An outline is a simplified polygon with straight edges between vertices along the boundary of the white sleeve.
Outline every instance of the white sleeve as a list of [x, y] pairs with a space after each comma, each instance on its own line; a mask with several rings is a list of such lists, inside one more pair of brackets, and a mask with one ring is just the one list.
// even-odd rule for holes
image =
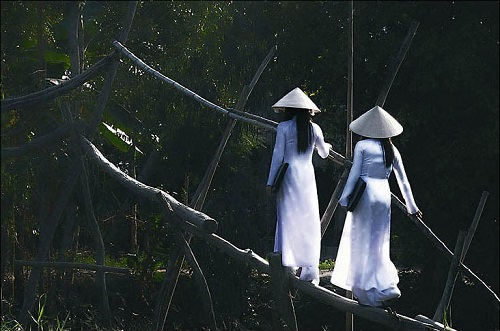
[[267, 182], [267, 185], [272, 185], [273, 182], [279, 167], [281, 164], [284, 157], [285, 147], [285, 136], [283, 130], [283, 126], [278, 124], [275, 144], [274, 148], [272, 158], [269, 174]]
[[322, 130], [317, 124], [313, 123], [312, 124], [316, 139], [315, 140], [315, 145], [317, 149], [318, 154], [323, 158], [324, 158], [328, 157], [330, 148], [332, 147], [330, 143], [325, 142]]
[[394, 163], [393, 168], [395, 173], [399, 188], [406, 203], [407, 212], [411, 214], [415, 213], [419, 210], [414, 200], [412, 192], [411, 187], [407, 178], [405, 170], [400, 153], [399, 152], [396, 147], [392, 147], [394, 148]]
[[341, 196], [338, 203], [342, 206], [347, 206], [348, 202], [348, 197], [351, 193], [361, 173], [362, 165], [363, 152], [360, 144], [356, 144], [354, 150], [354, 154], [352, 167], [351, 167], [347, 181]]

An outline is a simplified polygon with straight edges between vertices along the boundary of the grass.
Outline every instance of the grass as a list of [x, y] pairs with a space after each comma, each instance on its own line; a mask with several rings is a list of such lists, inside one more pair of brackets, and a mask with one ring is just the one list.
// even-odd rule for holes
[[331, 259], [327, 259], [319, 263], [319, 269], [325, 271], [333, 270], [335, 262]]

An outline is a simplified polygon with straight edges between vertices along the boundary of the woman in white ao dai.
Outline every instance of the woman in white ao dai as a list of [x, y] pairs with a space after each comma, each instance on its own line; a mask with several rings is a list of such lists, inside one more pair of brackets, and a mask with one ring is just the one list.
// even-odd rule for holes
[[352, 131], [364, 137], [370, 136], [375, 137], [362, 140], [357, 143], [354, 150], [353, 163], [343, 192], [339, 200], [339, 205], [346, 206], [350, 195], [358, 178], [362, 177], [366, 183], [366, 188], [355, 210], [347, 213], [334, 269], [331, 278], [331, 283], [347, 290], [351, 291], [360, 304], [372, 306], [382, 306], [386, 300], [398, 298], [401, 294], [397, 285], [399, 281], [397, 270], [390, 258], [390, 239], [391, 193], [388, 179], [393, 169], [395, 174], [399, 188], [405, 200], [408, 213], [422, 215], [415, 203], [399, 151], [392, 143], [390, 137], [402, 133], [402, 128], [393, 117], [379, 107], [375, 107], [353, 122], [350, 127]]
[[[282, 252], [282, 264], [295, 269], [302, 267], [300, 279], [319, 284], [319, 264], [321, 244], [321, 232], [318, 200], [314, 169], [312, 162], [313, 153], [316, 146], [319, 155], [324, 159], [328, 156], [331, 145], [325, 142], [321, 128], [315, 123], [311, 122], [310, 111], [309, 105], [291, 104], [298, 108], [292, 108], [288, 102], [284, 107], [282, 101], [281, 106], [293, 117], [289, 120], [282, 122], [278, 125], [275, 144], [267, 184], [268, 189], [272, 185], [278, 169], [282, 162], [290, 163], [277, 195], [277, 220], [274, 249], [275, 252]], [[299, 129], [305, 134], [307, 144], [302, 151], [299, 151]], [[291, 92], [298, 93], [301, 97], [305, 96], [302, 91], [296, 89]], [[296, 127], [302, 123], [302, 130]]]

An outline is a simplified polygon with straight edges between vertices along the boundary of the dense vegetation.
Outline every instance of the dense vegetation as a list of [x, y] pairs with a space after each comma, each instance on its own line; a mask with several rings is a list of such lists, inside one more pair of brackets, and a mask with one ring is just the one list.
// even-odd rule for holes
[[[354, 10], [354, 117], [373, 107], [390, 65], [413, 20], [420, 24], [409, 51], [395, 79], [384, 107], [403, 124], [404, 133], [394, 141], [402, 153], [411, 186], [427, 225], [453, 250], [458, 231], [468, 229], [483, 191], [490, 193], [465, 263], [498, 294], [499, 287], [498, 76], [498, 1], [355, 1]], [[345, 155], [348, 1], [201, 2], [140, 1], [125, 46], [157, 70], [219, 106], [231, 108], [272, 46], [278, 49], [247, 101], [245, 111], [279, 121], [269, 105], [298, 85], [324, 110], [314, 118], [335, 150]], [[44, 319], [55, 325], [57, 320], [71, 330], [106, 329], [142, 330], [150, 328], [157, 292], [175, 242], [158, 208], [121, 187], [91, 163], [85, 163], [92, 201], [106, 250], [106, 265], [132, 268], [133, 275], [107, 275], [109, 299], [114, 318], [110, 327], [99, 319], [99, 297], [92, 272], [44, 270], [39, 287], [34, 317], [43, 327]], [[135, 67], [131, 61], [121, 59], [98, 133], [92, 140], [103, 154], [128, 174], [171, 193], [178, 201], [189, 203], [219, 143], [228, 119], [202, 106]], [[52, 101], [1, 113], [2, 172], [1, 223], [2, 329], [13, 328], [23, 302], [24, 285], [31, 269], [14, 265], [15, 260], [35, 260], [40, 237], [74, 166], [75, 147], [69, 138], [19, 158], [3, 158], [3, 148], [21, 146], [52, 131], [68, 121], [92, 121], [106, 74], [105, 70], [82, 87]], [[61, 79], [74, 77], [113, 51], [111, 43], [119, 34], [128, 3], [109, 1], [3, 1], [1, 7], [2, 99], [19, 97], [51, 86]], [[264, 194], [274, 137], [271, 132], [238, 122], [222, 158], [202, 211], [220, 222], [217, 234], [242, 248], [250, 248], [263, 257], [273, 249], [275, 202]], [[227, 330], [270, 330], [272, 324], [269, 279], [195, 238], [191, 243], [211, 289], [219, 328]], [[403, 296], [395, 307], [403, 314], [432, 316], [441, 295], [449, 264], [400, 210], [394, 209], [391, 252], [400, 271]], [[80, 180], [68, 200], [49, 253], [50, 261], [95, 262], [95, 241], [88, 218]], [[498, 330], [498, 311], [477, 284], [460, 276], [453, 296], [451, 321], [458, 330]], [[202, 329], [206, 322], [200, 308], [197, 287], [188, 265], [184, 266], [167, 323], [168, 330]], [[344, 314], [297, 293], [296, 308], [301, 330], [343, 330]], [[342, 171], [335, 163], [315, 159], [321, 212], [323, 212]], [[324, 238], [324, 246], [336, 246], [343, 216], [339, 209]], [[358, 320], [354, 326], [367, 331], [371, 327]], [[78, 31], [79, 48], [72, 44], [74, 31]], [[392, 190], [400, 197], [396, 184]]]

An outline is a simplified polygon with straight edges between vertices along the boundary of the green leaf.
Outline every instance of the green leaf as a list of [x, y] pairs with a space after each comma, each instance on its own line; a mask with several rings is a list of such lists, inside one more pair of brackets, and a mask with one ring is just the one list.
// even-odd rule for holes
[[131, 142], [130, 144], [125, 141], [122, 137], [118, 135], [117, 131], [107, 124], [103, 122], [101, 122], [99, 126], [99, 129], [104, 138], [111, 144], [121, 151], [123, 152], [127, 152], [129, 151], [131, 147]]

